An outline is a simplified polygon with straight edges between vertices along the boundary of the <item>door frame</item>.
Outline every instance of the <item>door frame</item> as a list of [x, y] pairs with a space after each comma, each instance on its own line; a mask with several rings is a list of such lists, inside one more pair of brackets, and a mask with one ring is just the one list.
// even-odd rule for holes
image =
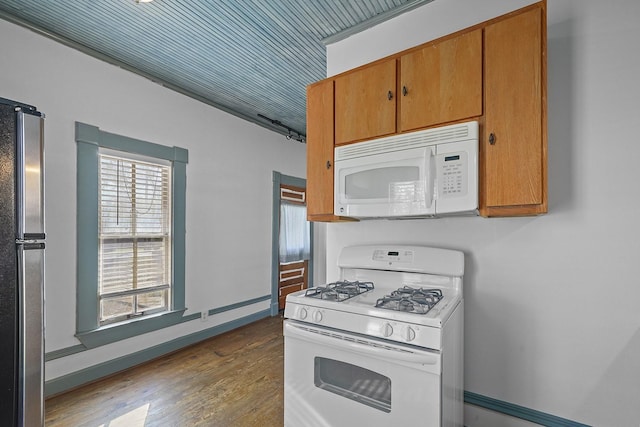
[[[271, 286], [271, 304], [270, 308], [271, 316], [275, 316], [279, 313], [278, 302], [279, 264], [279, 245], [280, 223], [280, 210], [281, 196], [280, 189], [281, 185], [287, 185], [299, 187], [306, 189], [306, 179], [285, 175], [273, 170], [273, 187], [272, 220], [272, 263]], [[313, 262], [314, 232], [313, 222], [310, 225], [310, 258], [308, 264], [308, 285], [313, 280]]]

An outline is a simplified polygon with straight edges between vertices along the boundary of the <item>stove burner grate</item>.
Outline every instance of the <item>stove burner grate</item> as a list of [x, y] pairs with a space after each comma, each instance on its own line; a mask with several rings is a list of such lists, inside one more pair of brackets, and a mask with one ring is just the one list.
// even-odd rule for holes
[[435, 289], [413, 288], [407, 285], [394, 291], [390, 294], [378, 299], [375, 306], [381, 308], [397, 311], [411, 312], [419, 314], [425, 314], [435, 306], [443, 297], [441, 289]]
[[372, 282], [348, 281], [344, 280], [325, 285], [327, 286], [310, 288], [305, 293], [305, 297], [310, 297], [335, 301], [340, 302], [344, 301], [355, 296], [374, 289], [374, 285]]

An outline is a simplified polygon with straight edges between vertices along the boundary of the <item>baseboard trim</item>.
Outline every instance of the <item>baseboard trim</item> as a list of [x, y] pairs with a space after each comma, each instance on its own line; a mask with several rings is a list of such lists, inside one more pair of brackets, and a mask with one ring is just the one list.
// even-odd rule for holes
[[105, 362], [47, 381], [44, 390], [45, 397], [49, 397], [129, 368], [204, 340], [270, 316], [270, 310], [266, 309], [238, 319], [166, 342], [146, 349]]
[[52, 351], [45, 354], [45, 362], [68, 356], [74, 354], [87, 350], [87, 348], [83, 344], [79, 344], [73, 346], [67, 347], [57, 350]]
[[590, 427], [587, 425], [539, 411], [496, 399], [468, 391], [464, 391], [464, 399], [465, 403], [473, 405], [521, 419], [549, 427]]
[[[71, 346], [45, 353], [45, 362], [68, 356], [88, 350], [89, 348], [81, 343], [77, 345]], [[225, 306], [207, 310], [209, 315], [213, 315], [236, 309], [263, 301], [269, 300], [271, 296], [266, 294], [265, 296], [259, 297]], [[188, 315], [184, 315], [180, 318], [179, 323], [189, 322], [190, 321], [200, 319], [201, 315], [200, 313], [193, 313]], [[272, 310], [271, 315], [273, 316], [278, 313]]]
[[232, 310], [253, 304], [263, 301], [270, 300], [272, 295], [268, 294], [261, 297], [259, 297], [232, 304], [229, 305], [208, 310], [208, 315], [213, 315]]

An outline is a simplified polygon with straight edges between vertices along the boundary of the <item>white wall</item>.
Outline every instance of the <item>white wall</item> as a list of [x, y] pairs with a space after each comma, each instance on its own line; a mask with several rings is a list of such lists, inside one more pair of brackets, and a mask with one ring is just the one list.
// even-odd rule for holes
[[[640, 289], [637, 270], [640, 264], [639, 219], [640, 145], [634, 125], [640, 116], [640, 57], [637, 44], [640, 39], [640, 3], [633, 0], [603, 2], [596, 0], [548, 0], [549, 214], [537, 217], [496, 219], [468, 218], [404, 221], [372, 221], [327, 225], [327, 279], [338, 277], [335, 261], [340, 248], [349, 244], [387, 242], [414, 243], [464, 250], [466, 257], [465, 292], [465, 389], [480, 394], [590, 425], [605, 426], [637, 426], [640, 421]], [[453, 0], [435, 2], [395, 19], [395, 24], [375, 27], [360, 35], [357, 44], [350, 38], [328, 48], [328, 69], [332, 74], [390, 54], [389, 45], [397, 46], [397, 51], [430, 39], [427, 29], [446, 21], [453, 31], [461, 28], [460, 7], [464, 2], [469, 12], [501, 14], [516, 7], [509, 1], [480, 2]], [[467, 407], [465, 423], [468, 427], [515, 425], [506, 419], [500, 424], [485, 411]], [[408, 23], [419, 14], [421, 26]]]
[[[3, 66], [0, 72], [0, 96], [34, 105], [45, 113], [47, 246], [46, 277], [46, 352], [80, 344], [75, 337], [76, 247], [76, 145], [74, 137], [74, 122], [79, 121], [97, 126], [106, 131], [170, 146], [176, 145], [190, 150], [187, 171], [186, 305], [190, 314], [271, 294], [271, 237], [272, 171], [299, 177], [305, 177], [305, 146], [172, 91], [141, 77], [95, 59], [0, 19], [0, 49]], [[267, 301], [211, 317], [206, 323], [198, 320], [49, 362], [46, 367], [47, 380], [269, 308]]]

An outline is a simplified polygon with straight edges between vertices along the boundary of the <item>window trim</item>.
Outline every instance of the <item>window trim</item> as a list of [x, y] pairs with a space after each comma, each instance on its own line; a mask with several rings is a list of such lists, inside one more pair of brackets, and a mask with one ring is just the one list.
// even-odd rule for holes
[[[183, 314], [186, 310], [185, 303], [185, 264], [186, 168], [188, 161], [188, 150], [178, 147], [170, 147], [106, 132], [93, 125], [75, 122], [75, 137], [77, 145], [77, 275], [76, 320], [76, 336], [88, 349], [181, 323]], [[172, 224], [173, 233], [172, 260], [172, 310], [99, 327], [98, 316], [98, 209], [99, 163], [98, 152], [100, 147], [169, 161], [173, 163], [172, 172], [173, 205]]]

